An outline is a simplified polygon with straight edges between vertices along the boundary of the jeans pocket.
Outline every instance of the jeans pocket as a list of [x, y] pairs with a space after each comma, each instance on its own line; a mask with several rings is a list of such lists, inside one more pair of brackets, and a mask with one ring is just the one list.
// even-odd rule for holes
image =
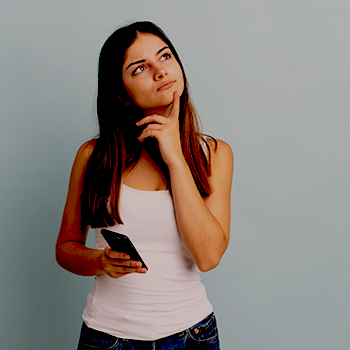
[[218, 341], [218, 332], [216, 320], [214, 313], [212, 313], [203, 320], [187, 330], [187, 333], [191, 339], [197, 342], [203, 342], [210, 343]]
[[89, 349], [102, 350], [111, 350], [116, 349], [119, 342], [119, 338], [110, 335], [90, 328], [84, 323], [82, 327], [79, 341], [78, 350], [85, 350]]

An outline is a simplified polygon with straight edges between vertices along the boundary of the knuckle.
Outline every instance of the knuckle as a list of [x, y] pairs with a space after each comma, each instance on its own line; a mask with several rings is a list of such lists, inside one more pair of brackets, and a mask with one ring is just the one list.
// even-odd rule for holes
[[110, 259], [109, 255], [105, 253], [102, 258], [102, 259], [106, 261]]

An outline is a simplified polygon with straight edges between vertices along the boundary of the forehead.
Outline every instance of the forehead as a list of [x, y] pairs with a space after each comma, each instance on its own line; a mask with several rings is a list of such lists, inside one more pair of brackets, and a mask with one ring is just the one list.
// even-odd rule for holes
[[125, 65], [134, 61], [143, 60], [141, 59], [146, 59], [155, 55], [162, 48], [167, 45], [162, 39], [155, 35], [150, 33], [140, 33], [137, 37], [132, 45], [126, 50], [124, 63]]

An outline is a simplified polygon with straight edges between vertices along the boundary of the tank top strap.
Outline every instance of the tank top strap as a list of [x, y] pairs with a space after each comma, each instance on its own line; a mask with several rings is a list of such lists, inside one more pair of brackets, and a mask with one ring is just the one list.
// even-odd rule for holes
[[201, 147], [208, 161], [209, 156], [209, 152], [206, 140], [209, 138], [207, 136], [202, 134], [199, 139]]

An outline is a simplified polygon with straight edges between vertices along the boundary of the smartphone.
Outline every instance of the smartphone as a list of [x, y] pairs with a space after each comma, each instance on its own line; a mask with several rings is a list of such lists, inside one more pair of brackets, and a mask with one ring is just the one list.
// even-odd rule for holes
[[137, 251], [130, 239], [125, 235], [112, 231], [106, 229], [102, 229], [101, 232], [102, 235], [107, 242], [111, 248], [111, 249], [115, 251], [124, 253], [129, 255], [130, 256], [130, 260], [139, 261], [142, 263], [142, 267], [148, 269], [146, 265]]

